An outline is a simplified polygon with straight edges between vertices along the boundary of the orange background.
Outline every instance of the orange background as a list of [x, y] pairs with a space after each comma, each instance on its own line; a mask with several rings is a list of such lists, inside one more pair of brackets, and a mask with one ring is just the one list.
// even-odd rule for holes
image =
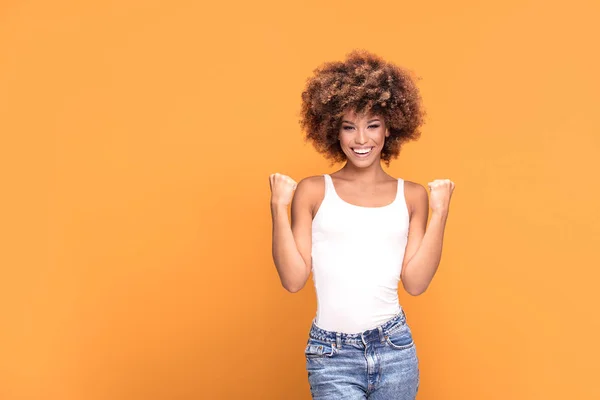
[[420, 399], [598, 399], [599, 319], [599, 152], [598, 3], [590, 1], [476, 1], [366, 2], [362, 1], [216, 2], [125, 0], [89, 2], [3, 1], [0, 6], [0, 113], [2, 190], [0, 258], [0, 399], [128, 399], [309, 399], [303, 352], [316, 303], [312, 281], [296, 295], [282, 289], [272, 262], [268, 174], [279, 171], [297, 179], [336, 170], [304, 141], [298, 125], [301, 90], [313, 69], [324, 61], [340, 60], [353, 48], [366, 48], [417, 73], [428, 115], [421, 140], [406, 145], [388, 173], [422, 184], [447, 177], [456, 182], [439, 271], [427, 292], [417, 297], [399, 292], [417, 343], [421, 373]]

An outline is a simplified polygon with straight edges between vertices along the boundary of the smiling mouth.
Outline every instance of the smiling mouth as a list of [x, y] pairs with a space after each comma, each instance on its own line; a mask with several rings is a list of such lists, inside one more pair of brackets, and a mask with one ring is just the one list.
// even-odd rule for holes
[[365, 156], [369, 154], [370, 154], [374, 147], [369, 147], [367, 148], [352, 148], [352, 150], [356, 155], [361, 156]]

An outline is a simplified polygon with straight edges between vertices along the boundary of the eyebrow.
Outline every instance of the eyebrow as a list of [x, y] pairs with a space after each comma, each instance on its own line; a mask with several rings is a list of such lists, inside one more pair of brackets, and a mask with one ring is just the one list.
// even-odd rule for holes
[[[376, 121], [381, 121], [377, 118], [375, 119], [370, 120], [366, 123], [370, 123]], [[341, 121], [344, 122], [354, 125], [354, 123], [346, 120]]]

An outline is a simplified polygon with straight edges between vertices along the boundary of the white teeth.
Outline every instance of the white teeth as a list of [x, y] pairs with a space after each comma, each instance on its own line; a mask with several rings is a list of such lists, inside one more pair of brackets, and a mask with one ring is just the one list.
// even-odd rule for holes
[[365, 154], [369, 153], [372, 149], [373, 148], [370, 148], [366, 149], [353, 149], [354, 152], [360, 154]]

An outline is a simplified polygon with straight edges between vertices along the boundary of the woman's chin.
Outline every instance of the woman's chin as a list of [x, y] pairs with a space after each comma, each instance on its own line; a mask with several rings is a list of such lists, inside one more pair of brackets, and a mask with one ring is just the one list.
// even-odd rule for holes
[[346, 162], [356, 167], [357, 168], [365, 168], [369, 167], [379, 160], [379, 158], [374, 157], [372, 158], [370, 157], [366, 159], [346, 158]]

